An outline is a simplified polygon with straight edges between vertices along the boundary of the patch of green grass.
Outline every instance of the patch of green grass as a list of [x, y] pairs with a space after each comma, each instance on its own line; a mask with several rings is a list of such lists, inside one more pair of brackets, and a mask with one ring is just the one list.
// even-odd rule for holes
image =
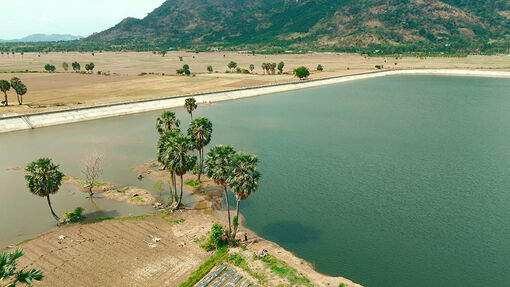
[[62, 218], [70, 223], [76, 223], [82, 221], [84, 218], [83, 214], [82, 216], [83, 208], [81, 207], [77, 207], [74, 211], [65, 213], [62, 217]]
[[[93, 188], [97, 187], [101, 187], [107, 185], [107, 182], [95, 182], [91, 184]], [[81, 180], [79, 181], [83, 189], [87, 184], [87, 183]]]
[[220, 265], [224, 261], [225, 261], [228, 250], [225, 246], [224, 248], [221, 248], [204, 263], [196, 270], [190, 275], [187, 280], [179, 285], [181, 287], [192, 287], [198, 282], [206, 275], [216, 266]]
[[144, 214], [146, 215], [141, 215], [125, 217], [101, 217], [93, 219], [87, 222], [89, 222], [91, 223], [104, 221], [109, 220], [127, 221], [132, 220], [144, 220], [154, 218], [155, 214]]
[[129, 187], [124, 187], [126, 188], [118, 189], [115, 191], [118, 193], [123, 193], [129, 189]]
[[94, 187], [99, 187], [107, 185], [107, 182], [95, 182], [91, 185]]
[[201, 187], [201, 183], [198, 182], [194, 180], [191, 180], [185, 183], [185, 184], [190, 186], [194, 188], [199, 188]]
[[240, 255], [236, 253], [235, 253], [228, 256], [227, 261], [235, 266], [239, 267], [242, 265], [246, 264], [246, 262], [244, 258]]
[[144, 199], [142, 197], [138, 196], [134, 197], [129, 200], [132, 202], [144, 202]]
[[29, 238], [31, 239], [27, 239], [20, 242], [14, 245], [17, 246], [18, 246], [22, 244], [27, 243], [33, 240], [35, 238]]
[[260, 274], [255, 272], [250, 269], [247, 262], [246, 261], [240, 254], [235, 253], [230, 255], [229, 255], [227, 259], [227, 262], [237, 267], [241, 268], [245, 271], [251, 276], [259, 281], [260, 285], [267, 285], [266, 282], [266, 278], [265, 274]]
[[308, 279], [304, 275], [300, 273], [298, 274], [297, 270], [289, 266], [286, 262], [282, 261], [271, 255], [267, 255], [265, 258], [259, 259], [264, 262], [265, 262], [272, 272], [276, 274], [280, 277], [288, 280], [291, 286], [297, 285], [304, 286], [313, 286]]

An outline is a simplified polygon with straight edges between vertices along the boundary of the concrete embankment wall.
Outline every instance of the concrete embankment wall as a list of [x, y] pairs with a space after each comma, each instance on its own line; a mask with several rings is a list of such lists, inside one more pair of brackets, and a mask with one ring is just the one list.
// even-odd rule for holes
[[506, 71], [453, 70], [441, 69], [428, 69], [426, 70], [403, 70], [381, 71], [352, 75], [302, 81], [226, 91], [189, 95], [167, 98], [106, 105], [32, 114], [11, 116], [0, 118], [0, 133], [13, 131], [30, 129], [89, 120], [111, 117], [178, 107], [182, 107], [186, 98], [193, 96], [199, 103], [211, 103], [256, 96], [312, 87], [334, 84], [351, 81], [393, 75], [417, 75], [421, 74], [469, 76], [501, 77], [510, 78], [510, 72]]

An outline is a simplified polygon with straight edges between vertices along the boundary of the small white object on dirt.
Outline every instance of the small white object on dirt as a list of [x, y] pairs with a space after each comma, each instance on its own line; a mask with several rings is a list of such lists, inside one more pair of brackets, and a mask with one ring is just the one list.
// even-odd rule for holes
[[150, 238], [151, 237], [153, 242], [160, 242], [161, 240], [161, 238], [155, 237], [154, 236], [150, 234]]
[[149, 246], [147, 247], [153, 248], [157, 247], [157, 245], [151, 242], [149, 242], [145, 240], [143, 241]]
[[58, 238], [58, 240], [65, 240], [67, 236], [65, 235], [60, 235]]
[[259, 258], [264, 258], [268, 255], [268, 251], [264, 249], [262, 251], [255, 253], [255, 256]]

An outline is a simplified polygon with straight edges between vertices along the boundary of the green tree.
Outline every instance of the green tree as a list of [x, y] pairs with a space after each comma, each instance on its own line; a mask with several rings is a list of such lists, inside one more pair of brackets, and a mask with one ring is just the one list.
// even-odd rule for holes
[[1, 90], [4, 94], [5, 100], [2, 102], [6, 105], [4, 106], [8, 106], [8, 102], [7, 91], [9, 91], [11, 86], [9, 82], [5, 80], [0, 80], [0, 92]]
[[250, 64], [249, 68], [250, 72], [254, 72], [253, 71], [255, 68], [254, 64]]
[[85, 65], [85, 69], [90, 73], [92, 73], [93, 69], [95, 68], [95, 64], [91, 62], [91, 63]]
[[75, 72], [79, 72], [81, 69], [81, 65], [77, 62], [73, 62], [72, 65], [72, 67]]
[[166, 53], [167, 55], [167, 50], [161, 50], [161, 52], [160, 52], [163, 58], [164, 56], [165, 58]]
[[211, 121], [206, 118], [197, 118], [191, 122], [188, 130], [188, 134], [194, 147], [198, 152], [198, 157], [199, 161], [197, 181], [200, 182], [202, 172], [203, 168], [204, 158], [203, 150], [205, 146], [206, 146], [210, 143], [213, 129]]
[[175, 170], [173, 170], [173, 163], [175, 150], [174, 139], [180, 134], [180, 130], [178, 128], [174, 128], [169, 130], [165, 130], [161, 135], [158, 141], [158, 151], [157, 149], [158, 157], [158, 161], [163, 164], [165, 170], [167, 170], [170, 174], [170, 183], [171, 181], [170, 196], [168, 206], [178, 199], [177, 196], [176, 177]]
[[192, 120], [193, 118], [193, 111], [197, 109], [197, 107], [196, 100], [192, 97], [193, 98], [188, 98], [185, 100], [185, 104], [184, 106], [189, 114], [190, 114]]
[[257, 190], [259, 183], [260, 174], [257, 170], [258, 157], [245, 153], [237, 153], [233, 158], [231, 165], [232, 169], [227, 180], [231, 190], [234, 194], [237, 202], [236, 211], [236, 215], [234, 218], [234, 225], [233, 238], [235, 238], [238, 226], [240, 202], [242, 200], [246, 200], [251, 194]]
[[231, 69], [231, 70], [233, 73], [236, 67], [237, 67], [237, 63], [233, 61], [232, 61], [228, 63], [227, 67]]
[[320, 63], [317, 67], [317, 71], [323, 71], [323, 67]]
[[50, 64], [46, 64], [44, 67], [45, 70], [49, 72], [55, 72], [56, 68], [55, 66]]
[[25, 84], [18, 78], [17, 77], [13, 77], [11, 80], [11, 86], [15, 91], [17, 95], [17, 98], [19, 105], [22, 105], [23, 101], [23, 97], [27, 92], [27, 88]]
[[211, 73], [212, 71], [213, 73], [213, 67], [210, 65], [207, 66], [207, 71]]
[[63, 62], [62, 64], [62, 68], [67, 72], [69, 68], [69, 64], [67, 62]]
[[280, 74], [284, 73], [283, 72], [283, 69], [285, 65], [283, 61], [279, 63], [278, 64], [277, 69], [278, 69]]
[[229, 237], [231, 233], [231, 227], [230, 206], [228, 198], [228, 194], [227, 190], [228, 184], [228, 177], [230, 176], [232, 167], [232, 160], [235, 154], [235, 149], [231, 146], [223, 146], [219, 145], [214, 147], [207, 153], [207, 157], [205, 161], [205, 168], [206, 168], [208, 177], [212, 179], [216, 184], [223, 187], [224, 191], [225, 199], [227, 207], [227, 212], [229, 225], [228, 232]]
[[277, 64], [275, 63], [270, 63], [269, 66], [270, 71], [271, 69], [271, 74], [273, 74], [274, 76], [275, 72], [276, 67], [277, 69]]
[[264, 75], [268, 70], [268, 63], [262, 63], [261, 67], [263, 71]]
[[58, 222], [61, 219], [54, 212], [51, 204], [50, 195], [57, 193], [61, 184], [64, 174], [59, 171], [59, 165], [54, 164], [49, 158], [42, 158], [38, 160], [31, 163], [27, 166], [25, 170], [27, 173], [25, 176], [30, 193], [31, 192], [35, 195], [42, 197], [46, 197], [51, 212], [54, 217]]
[[165, 111], [157, 118], [156, 123], [156, 130], [161, 136], [164, 132], [169, 131], [180, 126], [180, 122], [176, 117], [175, 113], [170, 111]]
[[0, 283], [5, 280], [11, 282], [5, 286], [11, 287], [15, 287], [18, 283], [22, 284], [31, 285], [33, 281], [40, 281], [43, 279], [43, 275], [41, 271], [36, 269], [33, 269], [27, 272], [23, 270], [16, 271], [17, 265], [17, 260], [23, 256], [23, 249], [17, 249], [9, 253], [5, 251], [0, 252]]
[[192, 170], [195, 165], [196, 161], [196, 157], [189, 155], [189, 151], [193, 150], [193, 145], [188, 137], [179, 133], [173, 138], [173, 142], [171, 151], [169, 154], [169, 158], [168, 163], [171, 170], [175, 172], [176, 176], [180, 176], [180, 194], [175, 208], [179, 208], [182, 202], [183, 194], [183, 184], [184, 182], [183, 175], [187, 173], [187, 171]]
[[295, 76], [302, 80], [303, 79], [307, 78], [310, 74], [310, 73], [307, 67], [302, 66], [295, 69], [294, 68], [294, 72]]

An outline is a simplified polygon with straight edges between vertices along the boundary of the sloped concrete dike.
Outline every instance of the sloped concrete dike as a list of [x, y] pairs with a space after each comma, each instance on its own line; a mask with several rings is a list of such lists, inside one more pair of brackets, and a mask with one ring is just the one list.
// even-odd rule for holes
[[38, 128], [70, 123], [138, 113], [172, 108], [183, 107], [185, 99], [190, 97], [194, 97], [198, 103], [212, 103], [275, 93], [306, 88], [322, 86], [357, 80], [374, 78], [378, 77], [394, 75], [432, 75], [494, 77], [510, 78], [510, 71], [493, 71], [471, 70], [441, 69], [417, 69], [413, 70], [402, 70], [378, 71], [351, 75], [301, 81], [264, 86], [239, 89], [220, 92], [215, 92], [180, 96], [169, 98], [155, 99], [88, 107], [65, 110], [22, 115], [9, 116], [0, 118], [0, 133]]

